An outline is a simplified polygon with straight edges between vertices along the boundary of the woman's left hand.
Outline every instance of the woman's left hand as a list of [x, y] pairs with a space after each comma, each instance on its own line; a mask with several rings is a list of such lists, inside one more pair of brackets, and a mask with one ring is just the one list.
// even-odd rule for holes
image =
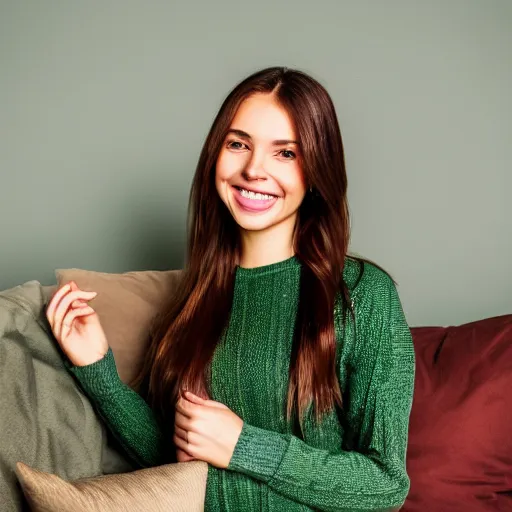
[[185, 392], [183, 397], [179, 399], [176, 405], [174, 442], [177, 448], [195, 459], [204, 461], [219, 468], [227, 468], [232, 456], [243, 426], [243, 420], [223, 404], [212, 400], [205, 400], [189, 392]]

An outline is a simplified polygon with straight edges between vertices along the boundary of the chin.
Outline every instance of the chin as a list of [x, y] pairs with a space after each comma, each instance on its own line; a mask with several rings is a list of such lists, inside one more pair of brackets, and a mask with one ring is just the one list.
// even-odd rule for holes
[[238, 226], [242, 229], [249, 231], [262, 231], [273, 226], [276, 222], [275, 219], [268, 219], [252, 217], [245, 215], [238, 215], [233, 216], [233, 217]]

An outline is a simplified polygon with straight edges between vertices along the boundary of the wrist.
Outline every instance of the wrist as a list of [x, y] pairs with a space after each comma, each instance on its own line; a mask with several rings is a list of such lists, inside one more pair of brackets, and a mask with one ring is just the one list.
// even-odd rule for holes
[[107, 348], [92, 354], [88, 354], [85, 356], [67, 356], [72, 366], [77, 367], [84, 367], [89, 366], [96, 363], [105, 358], [109, 350], [109, 346]]
[[265, 482], [269, 481], [275, 473], [287, 449], [289, 441], [285, 435], [273, 431], [262, 429], [258, 427], [252, 426], [244, 422], [242, 430], [227, 469], [242, 473]]
[[70, 372], [77, 378], [86, 394], [95, 396], [110, 395], [116, 392], [122, 384], [118, 374], [113, 353], [110, 347], [104, 357], [91, 364], [83, 366], [79, 366], [67, 365]]

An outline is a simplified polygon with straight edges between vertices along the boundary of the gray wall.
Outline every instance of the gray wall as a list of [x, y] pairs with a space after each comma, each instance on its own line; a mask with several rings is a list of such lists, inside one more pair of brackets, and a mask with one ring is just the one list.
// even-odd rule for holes
[[410, 325], [454, 324], [512, 312], [512, 223], [510, 157], [512, 137], [512, 4], [509, 0], [387, 1], [244, 2], [102, 1], [0, 0], [0, 289], [34, 279], [53, 284], [55, 267], [77, 267], [112, 272], [180, 267], [183, 259], [186, 211], [190, 183], [202, 142], [223, 97], [238, 80], [259, 68], [282, 64], [307, 70], [327, 86], [337, 107], [346, 149], [353, 231], [352, 250], [376, 260], [395, 276]]

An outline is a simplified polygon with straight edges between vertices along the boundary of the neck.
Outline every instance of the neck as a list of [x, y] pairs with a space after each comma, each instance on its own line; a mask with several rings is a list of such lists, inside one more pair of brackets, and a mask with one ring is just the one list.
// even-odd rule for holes
[[242, 249], [239, 263], [241, 267], [248, 268], [254, 268], [280, 262], [293, 256], [295, 253], [293, 245], [293, 235], [295, 219], [292, 218], [265, 230], [259, 231], [241, 231], [241, 241]]

